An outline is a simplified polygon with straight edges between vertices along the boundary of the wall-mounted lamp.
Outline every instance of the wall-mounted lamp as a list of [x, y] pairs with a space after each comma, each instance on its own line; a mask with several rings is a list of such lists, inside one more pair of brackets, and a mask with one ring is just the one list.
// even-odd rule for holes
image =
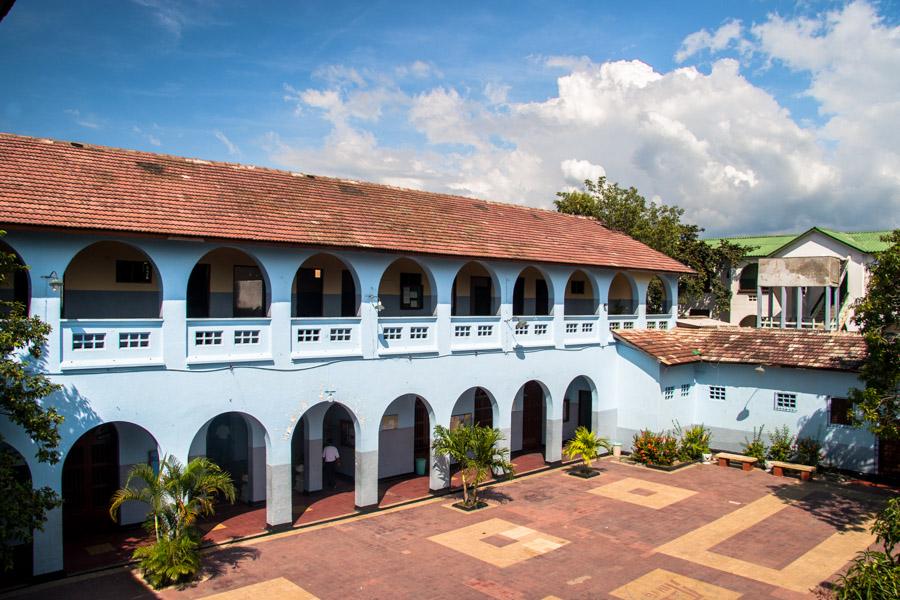
[[327, 402], [331, 403], [335, 402], [335, 400], [334, 396], [335, 390], [323, 390], [323, 394]]
[[608, 313], [608, 303], [603, 303], [602, 307], [604, 312], [607, 313]]
[[370, 294], [367, 298], [367, 300], [372, 306], [377, 313], [383, 312], [385, 308], [378, 296], [374, 295], [375, 294]]
[[40, 276], [47, 281], [50, 288], [53, 292], [59, 292], [63, 285], [63, 280], [59, 278], [58, 273], [54, 270], [48, 275]]
[[762, 366], [764, 365], [758, 365], [754, 370], [755, 372], [759, 374], [764, 374], [765, 372], [765, 368]]
[[527, 327], [529, 321], [519, 318], [516, 323], [516, 328], [523, 329]]

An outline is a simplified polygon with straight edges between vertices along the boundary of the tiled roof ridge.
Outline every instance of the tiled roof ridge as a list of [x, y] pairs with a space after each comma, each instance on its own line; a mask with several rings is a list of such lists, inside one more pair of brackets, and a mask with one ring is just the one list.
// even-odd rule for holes
[[513, 208], [528, 211], [533, 211], [571, 218], [593, 221], [608, 231], [618, 234], [627, 235], [622, 232], [607, 226], [600, 220], [589, 216], [570, 214], [551, 209], [483, 198], [393, 185], [389, 184], [295, 171], [273, 167], [179, 155], [162, 152], [154, 152], [78, 141], [25, 135], [0, 131], [0, 137], [31, 140], [42, 143], [67, 145], [72, 147], [124, 153], [161, 159], [187, 162], [193, 164], [226, 167], [238, 170], [263, 171], [296, 177], [304, 177], [316, 180], [324, 180], [346, 184], [372, 186], [404, 192], [422, 193], [466, 201], [477, 201], [506, 208]]

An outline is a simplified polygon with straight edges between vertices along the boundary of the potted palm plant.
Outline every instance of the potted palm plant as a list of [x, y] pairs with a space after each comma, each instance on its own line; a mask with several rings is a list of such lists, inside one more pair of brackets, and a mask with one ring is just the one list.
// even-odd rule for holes
[[220, 494], [233, 503], [236, 493], [230, 475], [207, 458], [195, 458], [185, 466], [173, 456], [165, 456], [161, 461], [157, 472], [151, 465], [134, 465], [129, 472], [124, 487], [114, 493], [109, 511], [111, 518], [116, 521], [119, 508], [125, 503], [131, 501], [141, 502], [149, 506], [145, 527], [154, 533], [155, 541], [151, 545], [138, 547], [132, 557], [139, 562], [143, 575], [154, 588], [185, 582], [196, 575], [200, 567], [199, 543], [201, 537], [195, 526], [200, 517], [214, 514], [216, 499]]
[[575, 431], [575, 436], [564, 446], [563, 452], [570, 461], [580, 456], [582, 464], [569, 470], [569, 474], [584, 478], [589, 478], [599, 475], [599, 471], [593, 468], [592, 463], [599, 455], [601, 449], [610, 452], [612, 447], [609, 440], [598, 436], [584, 426], [580, 426]]
[[478, 500], [478, 486], [486, 480], [491, 473], [501, 473], [510, 478], [514, 473], [513, 465], [509, 460], [509, 448], [498, 446], [503, 440], [503, 434], [497, 429], [477, 425], [473, 426], [461, 425], [452, 429], [437, 425], [434, 431], [433, 451], [439, 455], [445, 456], [459, 464], [462, 483], [463, 501], [453, 506], [468, 511], [486, 507], [487, 503]]

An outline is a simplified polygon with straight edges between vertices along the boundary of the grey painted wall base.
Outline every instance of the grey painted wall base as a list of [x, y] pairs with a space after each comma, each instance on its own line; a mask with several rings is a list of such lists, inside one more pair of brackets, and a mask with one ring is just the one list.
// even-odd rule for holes
[[292, 469], [291, 464], [273, 465], [266, 464], [266, 489], [267, 493], [266, 504], [266, 520], [267, 526], [272, 527], [292, 523]]
[[449, 459], [445, 456], [435, 456], [432, 452], [432, 458], [430, 467], [429, 484], [429, 491], [439, 491], [450, 487], [450, 468]]
[[320, 439], [311, 439], [307, 441], [305, 469], [304, 473], [305, 481], [305, 490], [311, 492], [322, 490], [322, 459], [323, 441]]
[[599, 436], [607, 439], [613, 442], [623, 442], [618, 436], [617, 425], [617, 409], [610, 409], [612, 410], [596, 411], [592, 412], [592, 423], [593, 431]]
[[378, 505], [378, 450], [373, 450], [367, 452], [357, 451], [355, 465], [355, 505], [359, 508], [370, 508]]
[[562, 461], [562, 441], [563, 423], [562, 419], [548, 419], [546, 423], [545, 438], [545, 462], [552, 463], [557, 463]]

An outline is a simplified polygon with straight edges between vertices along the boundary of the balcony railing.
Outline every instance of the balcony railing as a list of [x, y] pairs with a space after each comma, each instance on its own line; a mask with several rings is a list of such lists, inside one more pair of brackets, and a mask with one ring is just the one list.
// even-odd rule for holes
[[291, 356], [295, 359], [326, 356], [354, 356], [361, 355], [361, 342], [360, 317], [350, 318], [302, 318], [292, 319], [291, 326]]
[[493, 316], [458, 316], [451, 318], [451, 350], [456, 351], [491, 349], [501, 348], [501, 321], [499, 317]]
[[437, 317], [380, 317], [378, 321], [378, 355], [437, 352]]
[[664, 330], [668, 329], [671, 316], [667, 314], [652, 314], [646, 316], [647, 329], [655, 329]]
[[187, 321], [187, 362], [194, 364], [232, 362], [251, 362], [271, 360], [272, 356], [271, 345], [271, 319], [248, 318], [250, 319], [191, 319]]
[[592, 314], [587, 316], [565, 316], [564, 344], [571, 345], [596, 343], [600, 339], [599, 332], [598, 318]]
[[513, 318], [510, 324], [515, 345], [526, 347], [531, 347], [552, 346], [554, 343], [553, 320], [553, 316], [519, 316]]
[[82, 369], [120, 367], [163, 366], [162, 319], [95, 319], [89, 320], [71, 319], [60, 321], [62, 338], [61, 343], [61, 369]]
[[637, 325], [638, 315], [608, 315], [609, 329], [612, 330], [635, 329]]

